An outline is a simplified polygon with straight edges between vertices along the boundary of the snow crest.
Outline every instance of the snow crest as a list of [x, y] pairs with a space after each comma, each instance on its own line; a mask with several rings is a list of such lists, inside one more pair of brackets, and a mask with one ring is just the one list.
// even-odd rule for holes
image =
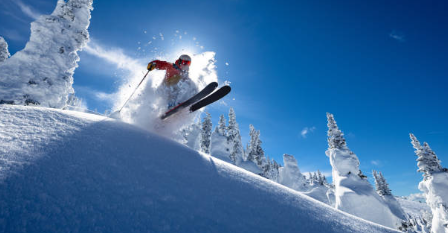
[[[1, 105], [0, 110], [0, 149], [2, 156], [0, 190], [0, 232], [198, 232], [329, 232], [364, 232], [397, 232], [336, 210], [304, 195], [220, 160], [189, 149], [184, 146], [128, 124], [89, 114], [44, 108]], [[11, 166], [20, 161], [27, 161], [20, 166], [5, 170], [4, 166]]]

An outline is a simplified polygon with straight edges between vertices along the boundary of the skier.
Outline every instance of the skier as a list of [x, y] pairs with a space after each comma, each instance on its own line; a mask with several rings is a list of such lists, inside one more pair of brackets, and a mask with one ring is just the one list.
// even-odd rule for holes
[[166, 70], [165, 77], [161, 85], [158, 90], [167, 99], [168, 105], [168, 109], [172, 108], [181, 102], [194, 95], [198, 92], [197, 88], [193, 81], [189, 77], [189, 68], [191, 64], [191, 57], [184, 54], [177, 59], [175, 63], [166, 62], [166, 61], [155, 60], [148, 63], [147, 69], [151, 71], [155, 69], [160, 70]]

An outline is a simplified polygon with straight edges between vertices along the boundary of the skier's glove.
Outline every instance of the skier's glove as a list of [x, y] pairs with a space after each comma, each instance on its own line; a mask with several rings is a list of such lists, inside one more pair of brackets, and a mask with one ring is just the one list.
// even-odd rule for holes
[[148, 63], [147, 69], [150, 71], [154, 70], [156, 67], [156, 63], [155, 62], [152, 62]]

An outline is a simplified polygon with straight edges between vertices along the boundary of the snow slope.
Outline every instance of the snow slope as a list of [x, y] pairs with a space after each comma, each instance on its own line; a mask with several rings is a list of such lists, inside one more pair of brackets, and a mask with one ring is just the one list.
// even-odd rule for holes
[[402, 197], [396, 197], [397, 201], [399, 202], [401, 207], [403, 208], [404, 212], [412, 217], [416, 218], [421, 216], [425, 213], [423, 212], [427, 212], [431, 213], [431, 209], [430, 208], [426, 203], [422, 203], [417, 201], [411, 200], [406, 199]]
[[304, 195], [217, 159], [197, 152], [177, 143], [128, 124], [89, 114], [44, 108], [0, 105], [0, 232], [279, 232], [396, 232], [336, 210]]

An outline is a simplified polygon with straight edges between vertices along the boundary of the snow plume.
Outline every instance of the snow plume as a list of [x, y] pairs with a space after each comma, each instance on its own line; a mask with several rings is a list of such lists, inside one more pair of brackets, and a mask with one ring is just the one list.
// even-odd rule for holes
[[116, 65], [117, 68], [122, 69], [130, 73], [129, 77], [140, 76], [139, 73], [143, 71], [146, 67], [143, 61], [138, 60], [133, 58], [126, 55], [123, 50], [119, 48], [115, 48], [107, 49], [94, 40], [91, 40], [84, 50], [86, 52], [97, 57], [101, 58], [110, 63]]
[[340, 131], [332, 114], [327, 113], [328, 125], [328, 142], [329, 148], [325, 153], [330, 158], [330, 162], [333, 170], [332, 174], [333, 182], [335, 188], [334, 192], [335, 200], [335, 208], [376, 223], [393, 228], [398, 228], [401, 224], [402, 219], [394, 214], [385, 201], [377, 194], [372, 186], [359, 169], [359, 161], [357, 156], [348, 148], [342, 132]]
[[15, 0], [14, 2], [16, 3], [24, 14], [35, 20], [38, 19], [41, 14], [37, 12], [30, 6], [25, 4], [20, 0]]
[[[215, 63], [215, 52], [205, 52], [201, 54], [187, 54], [192, 58], [192, 62], [189, 73], [190, 80], [184, 80], [179, 82], [176, 86], [168, 88], [161, 84], [165, 75], [165, 71], [161, 71], [155, 70], [149, 73], [147, 77], [137, 90], [136, 88], [141, 81], [144, 74], [141, 73], [145, 68], [136, 68], [137, 73], [132, 73], [132, 75], [119, 89], [117, 93], [117, 100], [114, 109], [119, 110], [135, 90], [136, 91], [134, 95], [125, 106], [121, 112], [121, 119], [126, 122], [131, 123], [146, 129], [181, 141], [179, 129], [186, 127], [199, 117], [200, 111], [191, 115], [187, 110], [181, 112], [163, 121], [160, 120], [160, 116], [167, 110], [167, 95], [172, 91], [171, 88], [177, 89], [178, 93], [177, 101], [181, 102], [186, 100], [210, 83], [218, 81]], [[181, 54], [164, 57], [158, 57], [151, 60], [165, 60], [173, 63]]]
[[40, 17], [31, 24], [31, 37], [25, 48], [15, 54], [0, 65], [1, 72], [0, 75], [0, 102], [13, 104], [26, 105], [41, 105], [46, 107], [63, 108], [69, 104], [69, 101], [73, 100], [73, 74], [79, 60], [77, 52], [85, 46], [89, 38], [88, 28], [90, 21], [93, 0], [70, 0], [67, 2], [59, 0], [53, 14]]
[[3, 37], [0, 36], [0, 63], [4, 62], [4, 61], [10, 57], [10, 54], [8, 49], [8, 45], [6, 41], [5, 41]]
[[411, 142], [416, 150], [415, 152], [418, 157], [417, 161], [418, 161], [419, 172], [422, 172], [424, 179], [419, 184], [419, 189], [426, 194], [426, 202], [431, 209], [433, 215], [431, 232], [436, 233], [448, 233], [448, 169], [441, 167], [440, 162], [435, 154], [425, 141], [423, 147], [414, 135], [410, 133]]

